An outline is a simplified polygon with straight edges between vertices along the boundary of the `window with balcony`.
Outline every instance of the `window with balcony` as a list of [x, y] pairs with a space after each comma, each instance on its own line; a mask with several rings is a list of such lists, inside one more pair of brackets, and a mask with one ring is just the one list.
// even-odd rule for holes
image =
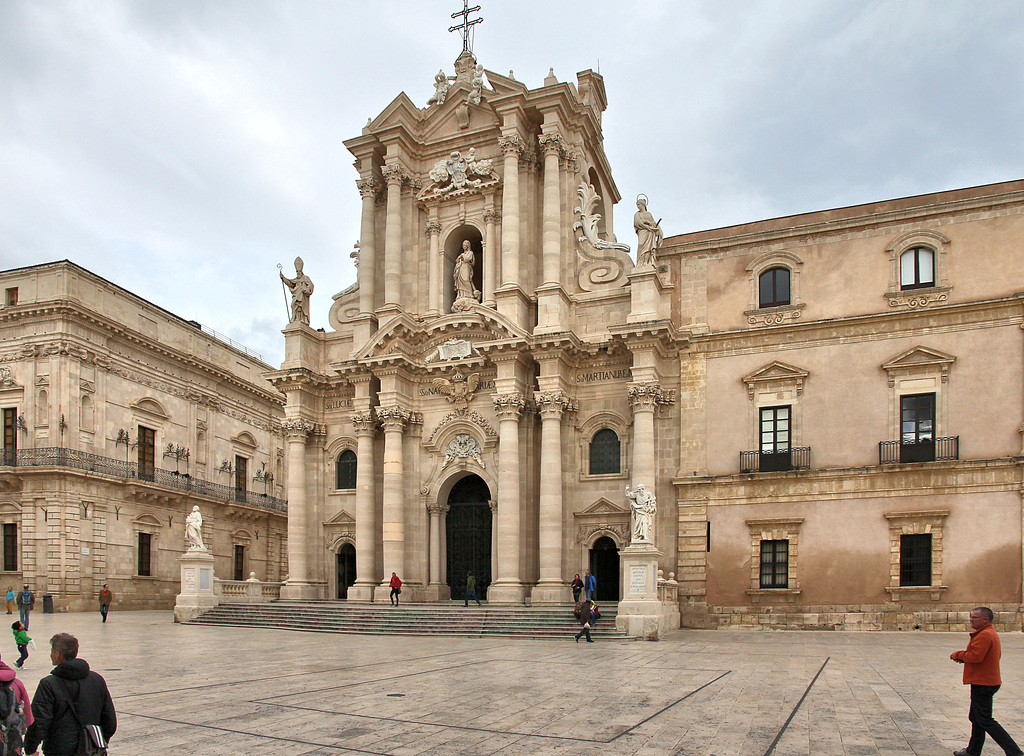
[[336, 488], [339, 490], [351, 490], [356, 488], [357, 468], [357, 457], [354, 451], [346, 448], [338, 457], [336, 463]]
[[792, 469], [791, 452], [791, 437], [790, 432], [791, 406], [782, 406], [780, 407], [764, 407], [760, 409], [759, 471], [777, 471]]
[[18, 527], [16, 523], [5, 523], [3, 526], [3, 563], [5, 572], [16, 572], [18, 568]]
[[901, 424], [900, 451], [900, 462], [918, 462], [933, 461], [935, 457], [935, 411], [936, 405], [934, 393], [905, 395], [900, 398]]
[[789, 587], [788, 577], [789, 573], [789, 542], [787, 538], [783, 540], [761, 540], [760, 545], [760, 581], [759, 585], [761, 589], [785, 589]]
[[154, 481], [155, 467], [155, 430], [139, 425], [137, 431], [137, 450], [138, 477], [143, 480]]
[[240, 501], [245, 501], [247, 489], [247, 469], [248, 458], [237, 455], [235, 456], [234, 477], [235, 500]]
[[605, 428], [596, 432], [591, 441], [589, 449], [589, 471], [591, 475], [606, 474], [618, 474], [621, 469], [621, 454], [619, 437], [613, 429]]
[[3, 465], [16, 465], [17, 461], [17, 412], [16, 408], [3, 408], [2, 412], [3, 424]]

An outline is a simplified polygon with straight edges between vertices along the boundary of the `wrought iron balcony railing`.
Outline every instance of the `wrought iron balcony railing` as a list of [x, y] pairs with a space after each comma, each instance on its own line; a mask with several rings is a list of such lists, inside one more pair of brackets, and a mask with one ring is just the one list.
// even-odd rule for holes
[[884, 441], [879, 443], [879, 464], [886, 464], [959, 460], [959, 436], [930, 439], [925, 439], [913, 442], [895, 441]]
[[800, 447], [770, 452], [766, 452], [758, 450], [750, 451], [741, 451], [740, 456], [740, 473], [786, 471], [796, 469], [805, 469], [810, 467], [810, 447]]
[[2, 466], [12, 467], [57, 466], [90, 471], [125, 479], [136, 479], [219, 499], [236, 501], [250, 505], [283, 513], [287, 513], [287, 501], [269, 495], [213, 483], [187, 474], [119, 460], [61, 447], [18, 449], [15, 453], [10, 450], [4, 450], [0, 459]]

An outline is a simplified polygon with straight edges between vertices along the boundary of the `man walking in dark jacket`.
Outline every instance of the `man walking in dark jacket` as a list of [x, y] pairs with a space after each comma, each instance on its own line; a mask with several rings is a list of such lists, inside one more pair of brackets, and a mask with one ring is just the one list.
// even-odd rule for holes
[[32, 710], [35, 720], [26, 733], [24, 751], [27, 756], [36, 756], [40, 741], [47, 756], [72, 756], [78, 752], [79, 739], [83, 736], [83, 726], [90, 724], [99, 725], [106, 739], [114, 735], [116, 728], [116, 716], [112, 700], [103, 677], [91, 671], [85, 661], [77, 658], [79, 643], [75, 637], [66, 633], [58, 633], [51, 638], [51, 662], [56, 665], [51, 674], [40, 681], [32, 701]]

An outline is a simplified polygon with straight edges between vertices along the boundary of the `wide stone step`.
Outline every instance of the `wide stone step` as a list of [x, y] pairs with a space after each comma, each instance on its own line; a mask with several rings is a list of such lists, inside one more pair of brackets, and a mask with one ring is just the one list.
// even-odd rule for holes
[[[189, 624], [266, 628], [358, 634], [412, 634], [427, 635], [512, 637], [545, 639], [575, 634], [580, 628], [571, 613], [571, 607], [523, 607], [475, 606], [465, 607], [449, 604], [412, 604], [395, 607], [388, 605], [349, 604], [345, 602], [312, 602], [279, 601], [266, 604], [224, 603], [193, 620]], [[606, 605], [602, 610], [602, 618], [592, 628], [592, 635], [605, 639], [630, 639], [615, 629], [615, 607]]]

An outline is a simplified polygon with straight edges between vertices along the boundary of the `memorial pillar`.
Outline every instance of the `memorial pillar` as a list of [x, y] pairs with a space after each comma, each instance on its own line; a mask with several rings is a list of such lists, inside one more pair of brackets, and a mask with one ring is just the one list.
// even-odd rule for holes
[[499, 420], [499, 442], [497, 516], [497, 577], [488, 590], [488, 602], [493, 603], [522, 603], [525, 596], [520, 574], [520, 499], [519, 418], [526, 402], [520, 392], [493, 396], [495, 412]]
[[387, 185], [387, 208], [385, 238], [385, 282], [384, 305], [399, 305], [401, 297], [402, 253], [402, 241], [401, 192], [403, 183], [408, 176], [400, 165], [393, 164], [382, 167], [382, 174]]
[[560, 392], [537, 394], [536, 399], [542, 419], [540, 462], [541, 475], [539, 494], [539, 579], [531, 594], [531, 604], [560, 604], [570, 601], [570, 593], [562, 574], [563, 548], [562, 446], [561, 421], [563, 413], [570, 405], [569, 399]]
[[393, 571], [402, 577], [404, 573], [404, 547], [405, 543], [404, 520], [404, 504], [403, 433], [411, 413], [399, 407], [378, 407], [377, 415], [384, 429], [383, 490], [383, 512], [382, 535], [383, 574], [380, 585], [381, 589], [387, 589]]
[[378, 536], [376, 526], [374, 451], [374, 442], [377, 426], [376, 418], [372, 410], [351, 416], [357, 439], [357, 457], [355, 515], [356, 521], [356, 582], [349, 590], [350, 601], [373, 601], [374, 589], [378, 581], [376, 574]]
[[357, 182], [362, 199], [362, 206], [358, 276], [360, 313], [365, 314], [373, 314], [375, 309], [375, 205], [380, 184], [371, 177]]

